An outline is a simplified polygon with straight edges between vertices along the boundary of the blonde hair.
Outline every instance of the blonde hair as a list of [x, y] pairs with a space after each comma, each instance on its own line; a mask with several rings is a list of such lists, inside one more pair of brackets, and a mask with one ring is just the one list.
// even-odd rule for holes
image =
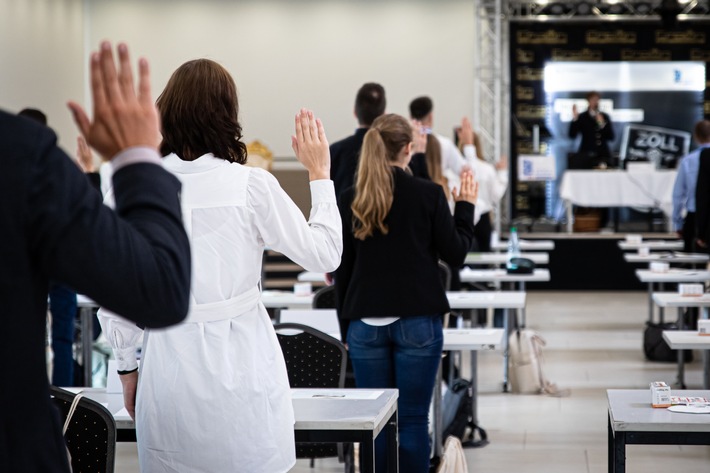
[[384, 221], [392, 207], [394, 182], [391, 166], [395, 164], [399, 155], [403, 148], [412, 142], [412, 131], [410, 123], [403, 117], [395, 114], [387, 114], [376, 118], [371, 127], [365, 135], [359, 161], [353, 201], [351, 207], [353, 214], [353, 231], [355, 238], [362, 240], [373, 235], [376, 229], [384, 235], [388, 234], [388, 228]]
[[450, 195], [447, 178], [443, 174], [442, 156], [440, 143], [434, 134], [428, 134], [425, 155], [426, 166], [429, 176], [433, 182], [438, 184], [443, 188], [445, 195], [448, 199]]

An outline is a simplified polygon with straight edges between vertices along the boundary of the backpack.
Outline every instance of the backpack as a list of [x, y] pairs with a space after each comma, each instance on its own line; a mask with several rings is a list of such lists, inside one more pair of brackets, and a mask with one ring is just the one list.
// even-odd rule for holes
[[[488, 443], [486, 431], [474, 423], [471, 400], [472, 401], [473, 386], [471, 382], [465, 379], [458, 378], [454, 380], [444, 396], [442, 403], [442, 419], [443, 431], [442, 438], [446, 439], [450, 436], [458, 438], [464, 446], [482, 446]], [[467, 428], [471, 428], [470, 439], [466, 441], [466, 432]], [[475, 440], [476, 432], [477, 432], [481, 440]]]
[[[678, 325], [675, 323], [662, 323], [658, 324], [650, 322], [646, 322], [646, 328], [644, 331], [643, 348], [645, 356], [649, 361], [664, 362], [678, 362], [678, 351], [671, 349], [663, 338], [662, 334], [664, 330], [678, 330]], [[684, 362], [689, 362], [693, 361], [693, 354], [692, 350], [684, 350]]]
[[563, 396], [568, 394], [568, 390], [559, 390], [556, 385], [547, 380], [543, 372], [542, 361], [542, 349], [546, 344], [545, 340], [535, 331], [527, 329], [517, 329], [511, 333], [509, 340], [509, 380], [512, 393], [531, 394], [548, 394], [556, 396]]

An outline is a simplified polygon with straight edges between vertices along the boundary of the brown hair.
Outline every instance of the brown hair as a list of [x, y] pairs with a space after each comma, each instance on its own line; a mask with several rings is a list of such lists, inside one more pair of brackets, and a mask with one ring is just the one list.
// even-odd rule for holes
[[441, 146], [437, 137], [433, 134], [428, 134], [425, 152], [425, 158], [427, 170], [429, 176], [433, 182], [438, 184], [442, 187], [448, 200], [449, 194], [448, 181], [443, 173]]
[[366, 83], [357, 92], [355, 104], [355, 114], [360, 125], [370, 126], [376, 118], [380, 116], [384, 113], [386, 106], [385, 90], [379, 83]]
[[710, 142], [710, 121], [706, 120], [702, 120], [697, 122], [694, 128], [694, 137], [698, 143], [706, 143]]
[[388, 228], [384, 221], [390, 211], [393, 199], [393, 178], [391, 166], [396, 162], [399, 155], [403, 148], [412, 142], [413, 135], [411, 125], [405, 118], [395, 114], [388, 114], [377, 117], [365, 136], [360, 156], [355, 187], [355, 193], [351, 207], [353, 214], [353, 230], [355, 238], [362, 240], [374, 234], [375, 230], [379, 230], [383, 234], [388, 234]]
[[245, 164], [247, 155], [246, 146], [242, 141], [242, 128], [238, 120], [239, 107], [235, 83], [228, 71], [216, 62], [206, 59], [197, 59], [185, 63], [174, 72], [156, 103], [160, 114], [163, 139], [160, 149], [164, 156], [173, 152], [185, 160], [191, 161], [207, 153], [212, 153], [217, 157], [232, 162]]

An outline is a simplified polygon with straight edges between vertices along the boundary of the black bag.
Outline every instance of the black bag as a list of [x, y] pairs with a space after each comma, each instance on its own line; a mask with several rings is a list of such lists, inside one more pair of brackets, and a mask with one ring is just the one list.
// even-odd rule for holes
[[[665, 323], [659, 324], [647, 322], [647, 326], [644, 332], [644, 338], [643, 347], [646, 358], [650, 361], [665, 362], [678, 362], [678, 357], [677, 350], [671, 350], [663, 338], [662, 333], [665, 330], [678, 330], [677, 323]], [[684, 350], [684, 362], [693, 362], [693, 354], [692, 350]]]
[[[442, 407], [443, 440], [453, 435], [461, 440], [463, 446], [482, 446], [488, 444], [486, 431], [474, 423], [471, 403], [472, 399], [473, 387], [471, 382], [461, 378], [456, 378], [443, 398]], [[465, 440], [467, 426], [471, 428], [471, 437], [467, 442]], [[480, 440], [475, 440], [476, 433], [478, 433]]]

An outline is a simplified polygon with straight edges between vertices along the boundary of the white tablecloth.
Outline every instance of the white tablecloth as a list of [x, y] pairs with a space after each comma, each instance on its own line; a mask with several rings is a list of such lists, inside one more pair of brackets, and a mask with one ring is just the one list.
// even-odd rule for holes
[[663, 211], [665, 215], [670, 216], [672, 212], [672, 192], [676, 176], [676, 170], [659, 170], [648, 172], [632, 172], [613, 170], [600, 171], [596, 170], [566, 170], [563, 176], [560, 188], [560, 194], [561, 198], [576, 205], [587, 207], [655, 207]]

